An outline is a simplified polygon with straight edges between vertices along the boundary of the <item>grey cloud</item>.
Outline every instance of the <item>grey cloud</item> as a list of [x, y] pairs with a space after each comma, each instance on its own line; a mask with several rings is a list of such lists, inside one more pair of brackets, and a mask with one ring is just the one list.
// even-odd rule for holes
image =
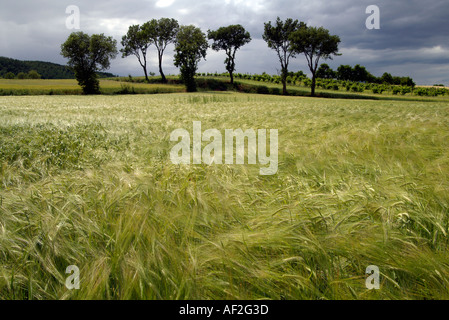
[[[142, 23], [153, 18], [170, 17], [176, 18], [182, 24], [195, 24], [205, 31], [225, 25], [240, 23], [251, 33], [253, 41], [239, 51], [237, 58], [237, 72], [261, 72], [276, 73], [279, 68], [275, 53], [266, 46], [262, 39], [264, 21], [274, 21], [278, 15], [283, 19], [291, 17], [312, 25], [323, 26], [342, 38], [341, 51], [343, 55], [327, 62], [335, 68], [340, 64], [363, 64], [376, 76], [388, 71], [400, 75], [411, 75], [418, 83], [427, 84], [438, 82], [449, 84], [449, 75], [440, 70], [447, 70], [449, 55], [449, 6], [446, 0], [419, 1], [415, 0], [357, 0], [311, 1], [307, 0], [200, 0], [196, 1], [176, 0], [166, 7], [155, 6], [159, 0], [100, 1], [74, 0], [8, 1], [1, 0], [0, 7], [0, 55], [21, 59], [50, 61], [58, 63], [66, 63], [59, 53], [60, 45], [72, 31], [65, 28], [66, 6], [77, 5], [81, 11], [81, 30], [90, 33], [101, 32], [114, 37], [118, 42], [130, 24]], [[125, 59], [118, 57], [112, 64], [110, 72], [122, 75], [140, 75], [140, 67], [132, 57]], [[200, 72], [224, 71], [224, 54], [210, 51], [206, 61], [200, 64]], [[369, 30], [365, 29], [365, 21], [368, 16], [365, 12], [366, 7], [372, 4], [378, 5], [381, 11], [381, 30]], [[164, 64], [168, 73], [178, 73], [172, 63], [172, 48], [168, 49]], [[291, 69], [307, 71], [305, 60], [301, 55], [291, 62]], [[150, 62], [155, 60], [154, 51], [150, 51]], [[150, 65], [150, 70], [156, 72], [156, 65]]]

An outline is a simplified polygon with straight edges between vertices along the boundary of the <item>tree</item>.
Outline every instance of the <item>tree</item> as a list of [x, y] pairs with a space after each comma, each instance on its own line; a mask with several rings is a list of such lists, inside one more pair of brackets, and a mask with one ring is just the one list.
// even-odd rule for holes
[[186, 86], [188, 92], [192, 92], [196, 91], [196, 85], [194, 77], [195, 76], [199, 61], [203, 58], [205, 59], [207, 50], [209, 46], [205, 34], [198, 28], [192, 25], [180, 27], [175, 40], [175, 49], [174, 62], [175, 66], [180, 68], [181, 75], [181, 79]]
[[155, 45], [158, 51], [159, 72], [162, 78], [162, 82], [165, 83], [168, 82], [162, 69], [163, 54], [168, 44], [174, 43], [179, 27], [178, 21], [174, 19], [164, 18], [158, 19], [160, 20], [153, 19], [142, 26], [149, 38]]
[[15, 78], [15, 74], [11, 72], [9, 72], [5, 74], [4, 77], [6, 79], [13, 79]]
[[393, 76], [389, 73], [386, 72], [381, 76], [380, 81], [381, 83], [392, 84], [393, 84]]
[[305, 27], [300, 28], [291, 34], [290, 37], [292, 43], [291, 48], [298, 53], [304, 53], [310, 70], [312, 74], [311, 96], [315, 96], [316, 77], [316, 73], [320, 59], [332, 59], [332, 55], [340, 55], [338, 52], [338, 45], [341, 41], [339, 37], [335, 35], [330, 35], [328, 30], [321, 27], [318, 28], [305, 26]]
[[342, 65], [338, 67], [337, 72], [337, 79], [340, 80], [352, 81], [357, 82], [361, 82], [374, 83], [378, 82], [378, 79], [373, 75], [369, 72], [367, 71], [366, 67], [356, 64], [353, 69], [351, 66], [347, 65]]
[[129, 27], [127, 34], [122, 37], [121, 43], [123, 47], [120, 51], [122, 54], [122, 59], [131, 55], [135, 55], [139, 63], [144, 71], [145, 78], [147, 82], [149, 81], [148, 77], [147, 68], [147, 51], [151, 43], [146, 27], [137, 25], [133, 25]]
[[27, 77], [30, 79], [40, 79], [42, 76], [35, 70], [30, 70], [28, 73]]
[[416, 86], [416, 85], [412, 78], [410, 77], [402, 77], [401, 80], [401, 85], [405, 86], [409, 86], [413, 88]]
[[361, 66], [358, 64], [354, 66], [353, 71], [353, 81], [360, 82], [367, 82], [369, 78], [369, 73], [364, 66]]
[[96, 72], [108, 69], [110, 66], [110, 60], [115, 58], [117, 54], [116, 41], [111, 37], [107, 37], [103, 34], [94, 34], [90, 36], [80, 31], [72, 33], [65, 42], [61, 46], [61, 55], [69, 59], [68, 64], [75, 72], [75, 76], [79, 84], [82, 88], [84, 94], [95, 94], [99, 93], [99, 81]]
[[275, 25], [273, 26], [270, 21], [264, 24], [264, 30], [263, 39], [268, 43], [268, 47], [276, 51], [281, 65], [281, 79], [283, 86], [283, 94], [286, 95], [287, 91], [286, 87], [288, 71], [289, 60], [295, 56], [296, 52], [292, 50], [290, 37], [292, 33], [301, 29], [305, 28], [306, 25], [302, 22], [301, 23], [296, 20], [293, 21], [291, 18], [286, 19], [284, 23], [278, 16]]
[[233, 73], [235, 70], [235, 59], [236, 51], [241, 47], [251, 41], [250, 33], [245, 30], [244, 27], [238, 24], [239, 25], [232, 25], [225, 27], [221, 27], [215, 31], [208, 30], [208, 39], [213, 40], [212, 49], [216, 51], [225, 50], [227, 57], [225, 60], [226, 68], [230, 75], [231, 80], [231, 84], [233, 84]]
[[17, 78], [20, 79], [26, 79], [28, 78], [27, 74], [23, 72], [19, 72], [17, 75]]
[[353, 79], [353, 70], [351, 66], [349, 65], [340, 65], [337, 70], [337, 79], [339, 80], [348, 81], [352, 81]]
[[374, 75], [369, 72], [367, 74], [367, 82], [370, 83], [376, 83], [378, 82], [378, 78], [374, 76]]
[[316, 75], [317, 78], [326, 79], [333, 79], [336, 77], [336, 73], [330, 68], [328, 64], [323, 63], [320, 66], [317, 70]]

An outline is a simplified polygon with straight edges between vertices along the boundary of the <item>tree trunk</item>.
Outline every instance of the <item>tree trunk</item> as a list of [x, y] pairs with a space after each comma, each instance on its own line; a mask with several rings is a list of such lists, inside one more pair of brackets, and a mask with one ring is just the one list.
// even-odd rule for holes
[[143, 64], [139, 57], [138, 56], [138, 60], [142, 68], [143, 68], [146, 81], [149, 82], [147, 71], [147, 62], [145, 52], [143, 58]]
[[315, 96], [315, 92], [316, 80], [315, 75], [312, 75], [311, 93], [312, 98], [313, 97]]
[[146, 81], [149, 82], [148, 74], [147, 73], [146, 66], [143, 66], [143, 68], [145, 76]]
[[163, 72], [162, 67], [162, 56], [163, 55], [159, 54], [159, 71], [162, 78], [162, 83], [167, 83], [167, 80]]
[[233, 84], [234, 82], [234, 77], [233, 73], [235, 70], [235, 61], [234, 63], [235, 56], [233, 57], [230, 52], [227, 52], [227, 57], [226, 64], [227, 62], [226, 69], [230, 76], [230, 83]]
[[283, 95], [287, 95], [287, 81], [288, 67], [286, 66], [282, 68], [281, 77], [281, 79], [283, 87]]

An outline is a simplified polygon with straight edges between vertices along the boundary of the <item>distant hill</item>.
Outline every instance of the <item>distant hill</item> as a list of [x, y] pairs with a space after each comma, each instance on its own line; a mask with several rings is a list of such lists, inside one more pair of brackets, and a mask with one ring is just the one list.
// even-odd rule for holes
[[[66, 66], [61, 65], [53, 63], [40, 61], [23, 61], [4, 57], [0, 57], [0, 77], [3, 77], [6, 73], [11, 72], [16, 75], [21, 72], [27, 73], [31, 70], [35, 70], [41, 75], [43, 79], [73, 79], [75, 78], [74, 74], [72, 70]], [[116, 77], [111, 73], [103, 72], [99, 72], [99, 77]]]

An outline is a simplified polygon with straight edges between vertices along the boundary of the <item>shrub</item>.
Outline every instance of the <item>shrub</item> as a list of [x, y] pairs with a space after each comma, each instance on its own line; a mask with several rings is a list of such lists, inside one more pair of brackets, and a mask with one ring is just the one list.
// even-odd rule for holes
[[268, 87], [264, 86], [258, 86], [257, 89], [257, 93], [260, 94], [269, 94], [269, 90]]
[[385, 91], [385, 87], [381, 86], [373, 86], [371, 89], [374, 94], [381, 94]]
[[11, 72], [9, 72], [5, 74], [4, 77], [6, 79], [13, 79], [15, 78], [15, 74]]
[[354, 92], [364, 92], [364, 87], [361, 85], [359, 85], [354, 83], [350, 88], [351, 91]]
[[28, 78], [27, 74], [23, 72], [19, 72], [17, 75], [17, 78], [20, 79], [26, 79]]
[[303, 80], [303, 82], [306, 87], [310, 87], [312, 83], [313, 82], [309, 79], [307, 78]]
[[408, 86], [401, 86], [400, 88], [400, 92], [403, 96], [404, 95], [408, 93], [411, 93], [412, 92], [412, 88]]
[[228, 89], [227, 85], [225, 82], [215, 79], [195, 79], [197, 87], [201, 88], [202, 89], [216, 91], [227, 91]]
[[393, 87], [392, 91], [393, 95], [396, 95], [401, 92], [401, 91], [400, 87], [394, 86], [396, 87]]
[[41, 77], [41, 75], [35, 70], [30, 70], [28, 74], [28, 78], [33, 79], [40, 79]]
[[117, 94], [136, 94], [135, 89], [134, 87], [127, 84], [122, 83], [121, 86], [121, 88], [118, 92], [117, 90]]
[[276, 95], [281, 95], [281, 89], [279, 88], [270, 88], [269, 90], [269, 94]]
[[414, 93], [419, 96], [427, 96], [428, 94], [427, 90], [424, 88], [419, 88], [415, 89]]

